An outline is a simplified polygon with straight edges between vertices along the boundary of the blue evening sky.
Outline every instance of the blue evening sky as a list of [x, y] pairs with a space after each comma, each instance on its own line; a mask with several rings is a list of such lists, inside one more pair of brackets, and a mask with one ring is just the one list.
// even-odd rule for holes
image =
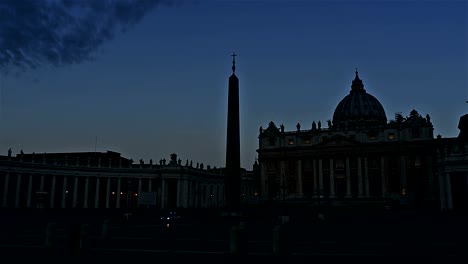
[[367, 91], [381, 101], [389, 121], [399, 111], [406, 117], [413, 108], [423, 115], [429, 114], [434, 125], [434, 135], [440, 134], [444, 137], [458, 136], [458, 120], [461, 115], [468, 113], [467, 56], [468, 1], [462, 1], [268, 1], [213, 1], [178, 1], [171, 5], [161, 4], [147, 12], [143, 18], [124, 32], [116, 30], [113, 37], [99, 45], [93, 54], [94, 59], [78, 63], [55, 66], [45, 63], [35, 69], [25, 69], [18, 73], [4, 73], [1, 80], [0, 151], [6, 154], [9, 147], [15, 156], [22, 148], [25, 153], [92, 151], [116, 151], [128, 158], [158, 161], [176, 152], [183, 162], [187, 159], [218, 167], [225, 166], [225, 157], [228, 77], [231, 73], [231, 52], [237, 52], [236, 73], [240, 80], [241, 166], [251, 169], [256, 157], [259, 126], [267, 127], [270, 121], [285, 125], [286, 130], [294, 130], [298, 121], [304, 129], [310, 128], [312, 121], [321, 121], [324, 128], [340, 100], [349, 93], [356, 66]]

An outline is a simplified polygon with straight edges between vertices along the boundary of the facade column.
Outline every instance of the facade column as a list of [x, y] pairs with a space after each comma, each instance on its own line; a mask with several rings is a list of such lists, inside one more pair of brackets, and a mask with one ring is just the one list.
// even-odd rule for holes
[[330, 178], [330, 198], [335, 198], [335, 187], [334, 170], [333, 159], [331, 159], [329, 160], [330, 166], [329, 170]]
[[313, 183], [314, 189], [313, 198], [317, 198], [318, 197], [317, 195], [320, 190], [319, 189], [318, 185], [317, 168], [317, 163], [316, 159], [313, 159]]
[[453, 208], [452, 198], [451, 183], [451, 178], [449, 173], [446, 173], [444, 179], [445, 177], [445, 183], [446, 205], [447, 209], [452, 210]]
[[443, 211], [448, 209], [447, 206], [447, 198], [446, 190], [447, 190], [446, 186], [446, 182], [445, 178], [447, 174], [442, 170], [440, 168], [438, 173], [439, 177], [439, 183], [440, 201], [440, 209]]
[[317, 191], [322, 192], [323, 192], [323, 172], [322, 159], [319, 159], [319, 171], [318, 169], [319, 177], [319, 190]]
[[55, 192], [56, 180], [56, 176], [54, 175], [53, 174], [51, 186], [50, 201], [50, 206], [49, 206], [50, 208], [54, 208], [55, 204]]
[[166, 206], [167, 199], [166, 198], [166, 179], [162, 179], [161, 192], [161, 208], [165, 208]]
[[40, 192], [44, 192], [44, 184], [45, 180], [44, 177], [45, 179], [44, 175], [41, 175], [40, 186]]
[[152, 181], [151, 177], [148, 181], [148, 191], [151, 192], [152, 192]]
[[89, 177], [87, 176], [85, 180], [85, 186], [84, 195], [83, 208], [88, 208], [88, 195], [89, 181]]
[[362, 163], [361, 158], [362, 157], [358, 156], [358, 198], [363, 198], [363, 186], [362, 169]]
[[28, 185], [27, 202], [27, 208], [31, 208], [31, 201], [32, 189], [32, 185], [33, 177], [31, 173], [29, 176]]
[[3, 201], [2, 207], [7, 207], [8, 188], [9, 182], [9, 171], [7, 171], [5, 176], [4, 183]]
[[110, 190], [111, 178], [109, 177], [107, 178], [106, 193], [106, 203], [105, 207], [108, 208], [110, 207], [110, 196], [111, 198]]
[[298, 169], [297, 167], [298, 173], [298, 185], [299, 197], [302, 198], [303, 196], [303, 185], [302, 168], [302, 162], [299, 158], [298, 163]]
[[400, 189], [400, 193], [401, 195], [401, 190], [402, 188], [406, 188], [407, 183], [406, 182], [406, 157], [404, 156], [400, 156]]
[[434, 190], [434, 182], [433, 165], [433, 161], [431, 156], [429, 155], [427, 156], [426, 157], [426, 168], [427, 168], [426, 172], [428, 183], [428, 184], [427, 188], [425, 192], [426, 194], [426, 198], [429, 200], [433, 200], [434, 198], [434, 192], [431, 190]]
[[[200, 190], [200, 185], [197, 180], [195, 183], [195, 208], [199, 208], [201, 207], [200, 198], [201, 191]], [[224, 191], [223, 194], [226, 194], [226, 191]], [[225, 198], [224, 203], [226, 203], [226, 199]]]
[[15, 203], [15, 208], [19, 208], [20, 207], [19, 203], [20, 201], [20, 197], [21, 181], [21, 175], [22, 177], [21, 173], [18, 173], [17, 178], [16, 192]]
[[74, 179], [73, 194], [73, 204], [72, 202], [73, 206], [71, 207], [76, 208], [77, 206], [77, 201], [78, 185], [78, 178], [76, 175]]
[[264, 162], [260, 162], [260, 172], [261, 184], [261, 188], [260, 193], [262, 197], [262, 199], [267, 200], [269, 196], [269, 192], [268, 187], [269, 187], [269, 183], [267, 180], [267, 164]]
[[285, 162], [286, 161], [282, 160], [280, 162], [280, 180], [279, 184], [280, 190], [280, 199], [284, 199], [282, 198], [285, 197], [285, 188], [284, 184], [285, 178]]
[[64, 176], [62, 188], [62, 195], [61, 206], [62, 208], [66, 208], [67, 191], [67, 178], [68, 177]]
[[365, 193], [366, 197], [370, 197], [370, 188], [369, 184], [368, 169], [368, 163], [367, 156], [365, 156], [364, 159], [364, 172], [365, 188], [366, 192]]
[[116, 196], [117, 194], [116, 208], [120, 208], [121, 194], [120, 195], [121, 189], [121, 179], [119, 176], [118, 180], [117, 191]]
[[386, 160], [384, 156], [382, 156], [381, 159], [381, 180], [382, 196], [384, 199], [387, 195], [387, 186], [386, 169]]
[[346, 157], [346, 182], [347, 186], [346, 190], [346, 198], [350, 198], [352, 197], [351, 186], [350, 167], [350, 162], [349, 157]]
[[100, 196], [99, 198], [100, 183], [100, 179], [99, 176], [96, 180], [95, 197], [95, 203], [94, 208], [99, 208], [99, 200]]

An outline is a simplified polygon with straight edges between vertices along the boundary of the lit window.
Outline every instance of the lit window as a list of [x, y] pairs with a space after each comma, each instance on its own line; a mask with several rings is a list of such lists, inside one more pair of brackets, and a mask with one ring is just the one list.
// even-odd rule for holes
[[395, 139], [395, 134], [393, 133], [389, 133], [388, 135], [388, 139], [392, 140]]
[[304, 138], [304, 142], [303, 140], [304, 144], [310, 144], [311, 143], [311, 139], [309, 138]]
[[339, 159], [335, 161], [335, 168], [338, 169], [343, 169], [344, 167], [344, 161], [340, 159]]
[[420, 158], [421, 157], [417, 156], [415, 158], [415, 163], [414, 164], [416, 168], [417, 168], [421, 167], [421, 163]]
[[368, 137], [369, 140], [376, 140], [377, 136], [374, 134], [369, 134]]
[[288, 145], [294, 145], [294, 140], [293, 139], [289, 139], [288, 141]]

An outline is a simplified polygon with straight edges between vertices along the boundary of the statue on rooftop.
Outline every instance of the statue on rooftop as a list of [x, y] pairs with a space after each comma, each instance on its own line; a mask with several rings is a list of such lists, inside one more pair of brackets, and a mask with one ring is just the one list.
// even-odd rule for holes
[[8, 153], [8, 157], [11, 157], [11, 152], [12, 154], [11, 148], [9, 148]]

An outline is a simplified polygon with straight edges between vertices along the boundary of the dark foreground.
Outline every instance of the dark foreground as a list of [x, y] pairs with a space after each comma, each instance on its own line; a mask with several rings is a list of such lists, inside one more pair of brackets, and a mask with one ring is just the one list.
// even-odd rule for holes
[[83, 262], [139, 261], [146, 260], [193, 261], [237, 263], [243, 260], [282, 263], [296, 260], [317, 261], [341, 261], [368, 260], [373, 262], [400, 261], [411, 258], [435, 261], [468, 260], [468, 224], [466, 214], [432, 212], [428, 210], [392, 209], [379, 208], [370, 210], [336, 208], [327, 211], [323, 221], [312, 208], [251, 208], [239, 216], [225, 216], [221, 211], [212, 209], [188, 210], [177, 210], [179, 219], [163, 220], [159, 218], [168, 212], [151, 209], [132, 211], [130, 216], [127, 211], [92, 210], [28, 210], [0, 210], [0, 255], [26, 261], [54, 261], [63, 262], [73, 260]]

